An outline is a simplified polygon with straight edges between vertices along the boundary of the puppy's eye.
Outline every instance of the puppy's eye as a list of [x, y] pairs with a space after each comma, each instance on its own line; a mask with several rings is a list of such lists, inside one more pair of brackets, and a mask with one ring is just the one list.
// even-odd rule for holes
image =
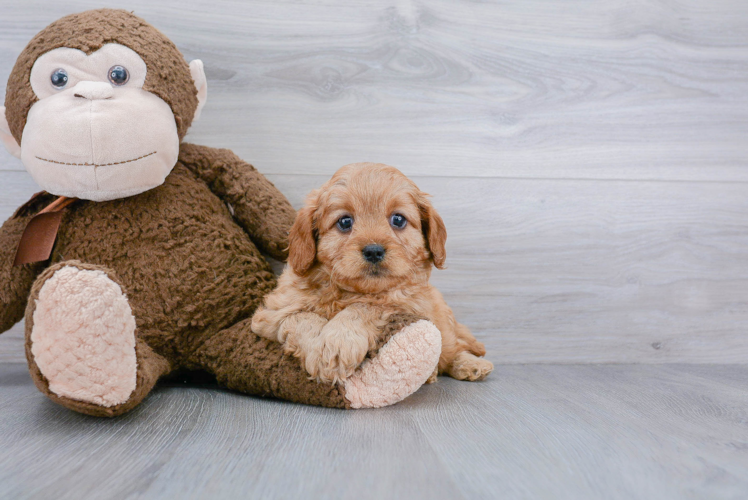
[[53, 86], [57, 89], [61, 89], [65, 87], [68, 81], [68, 75], [65, 69], [61, 68], [57, 68], [50, 76], [50, 80]]
[[341, 217], [337, 222], [337, 226], [339, 230], [343, 232], [347, 232], [351, 230], [353, 223], [353, 218], [347, 215]]
[[399, 214], [395, 214], [390, 217], [390, 224], [394, 227], [400, 229], [404, 228], [407, 224], [407, 220], [403, 215]]
[[126, 68], [120, 65], [115, 65], [109, 69], [108, 76], [111, 83], [117, 86], [125, 85], [129, 79], [129, 73]]

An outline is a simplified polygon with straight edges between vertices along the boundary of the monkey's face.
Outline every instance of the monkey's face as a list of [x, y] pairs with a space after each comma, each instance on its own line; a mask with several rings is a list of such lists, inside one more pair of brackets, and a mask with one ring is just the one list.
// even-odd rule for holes
[[[177, 161], [180, 141], [173, 111], [167, 103], [156, 95], [143, 89], [147, 71], [146, 63], [134, 50], [122, 45], [111, 42], [90, 55], [73, 48], [58, 48], [41, 55], [33, 65], [30, 76], [30, 85], [38, 99], [29, 110], [20, 145], [20, 157], [25, 167], [42, 188], [53, 194], [99, 201], [104, 201], [134, 195], [161, 185]], [[201, 62], [198, 69], [191, 65], [194, 77], [196, 68], [203, 75]]]

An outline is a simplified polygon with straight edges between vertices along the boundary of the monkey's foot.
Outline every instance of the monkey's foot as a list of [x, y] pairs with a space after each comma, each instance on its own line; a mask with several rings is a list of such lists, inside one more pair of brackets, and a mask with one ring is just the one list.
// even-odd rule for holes
[[344, 382], [345, 396], [352, 408], [375, 408], [395, 404], [413, 393], [427, 381], [434, 371], [438, 363], [441, 351], [441, 334], [434, 324], [424, 319], [406, 326], [394, 335], [378, 351], [375, 357], [366, 360], [356, 372]]
[[35, 363], [45, 380], [35, 380], [37, 385], [46, 383], [49, 391], [57, 396], [109, 408], [127, 402], [137, 385], [136, 323], [127, 299], [120, 286], [103, 271], [89, 266], [61, 265], [52, 273], [45, 273], [37, 284], [38, 296], [30, 302], [27, 317], [32, 319], [27, 336], [27, 355], [30, 364]]

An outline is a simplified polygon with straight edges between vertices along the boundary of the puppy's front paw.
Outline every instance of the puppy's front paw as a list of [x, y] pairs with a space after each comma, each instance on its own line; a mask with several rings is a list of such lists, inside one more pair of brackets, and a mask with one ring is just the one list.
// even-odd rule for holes
[[281, 341], [278, 339], [277, 330], [278, 320], [273, 317], [275, 312], [260, 306], [252, 317], [251, 324], [251, 331], [257, 335], [272, 340]]
[[448, 374], [452, 377], [459, 380], [477, 381], [485, 378], [490, 374], [493, 369], [493, 364], [484, 358], [480, 358], [468, 352], [460, 352], [457, 356], [448, 369]]
[[365, 358], [369, 348], [369, 341], [367, 336], [361, 332], [352, 331], [344, 326], [331, 322], [326, 325], [318, 338], [315, 348], [306, 353], [305, 367], [311, 376], [322, 382], [333, 383], [345, 381], [355, 371]]
[[284, 352], [300, 358], [303, 363], [307, 352], [311, 351], [315, 348], [316, 342], [327, 320], [313, 313], [305, 312], [301, 312], [289, 316], [282, 321], [279, 330], [279, 338], [284, 339]]

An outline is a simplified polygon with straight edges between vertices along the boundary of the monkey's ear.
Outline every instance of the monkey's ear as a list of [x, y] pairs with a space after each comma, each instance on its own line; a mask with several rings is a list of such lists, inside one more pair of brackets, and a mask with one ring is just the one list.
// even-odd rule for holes
[[0, 105], [0, 140], [3, 144], [9, 153], [18, 158], [21, 158], [21, 148], [11, 133], [5, 114], [5, 107]]
[[204, 70], [204, 66], [202, 60], [196, 59], [189, 63], [190, 72], [196, 88], [197, 92], [198, 105], [194, 113], [193, 121], [197, 121], [201, 115], [201, 111], [207, 100], [207, 79]]

